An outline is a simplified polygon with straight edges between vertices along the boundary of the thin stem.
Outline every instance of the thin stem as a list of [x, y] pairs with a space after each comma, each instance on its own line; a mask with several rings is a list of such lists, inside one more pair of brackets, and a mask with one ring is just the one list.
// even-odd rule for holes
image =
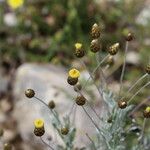
[[71, 114], [72, 114], [74, 106], [75, 106], [75, 102], [74, 101], [68, 114], [69, 117]]
[[100, 117], [96, 111], [89, 103], [89, 101], [87, 101], [89, 105], [89, 106], [91, 109], [93, 111], [100, 121], [102, 121], [102, 117], [101, 119]]
[[120, 79], [120, 88], [118, 96], [119, 95], [118, 97], [120, 97], [120, 95], [122, 91], [123, 83], [123, 79], [125, 71], [126, 63], [126, 57], [128, 49], [129, 42], [127, 40], [125, 47], [125, 53], [123, 65]]
[[104, 139], [105, 142], [109, 150], [110, 148], [109, 143], [107, 141], [104, 135], [103, 131], [101, 131], [101, 130], [98, 126], [94, 121], [90, 115], [89, 114], [84, 107], [83, 105], [82, 107], [83, 109], [86, 114], [94, 125]]
[[129, 99], [128, 103], [130, 103], [138, 93], [140, 93], [144, 88], [150, 84], [150, 82], [149, 82], [146, 84], [141, 88]]
[[72, 122], [74, 126], [75, 123], [76, 113], [77, 105], [75, 105], [74, 112], [73, 113], [73, 117]]
[[104, 69], [104, 72], [111, 66], [107, 64]]
[[47, 107], [51, 112], [57, 121], [61, 124], [60, 120], [58, 119], [56, 115], [53, 111], [54, 110], [50, 109], [48, 105], [41, 99], [35, 96], [33, 97], [36, 99]]
[[[99, 116], [95, 109], [91, 106], [89, 100], [86, 98], [88, 105], [98, 118], [101, 122], [102, 120]], [[78, 93], [81, 95], [83, 95], [81, 91], [78, 90]]]
[[130, 112], [128, 116], [130, 116], [137, 110], [144, 104], [148, 101], [150, 100], [150, 98], [148, 98], [146, 99], [139, 104]]
[[97, 66], [93, 71], [89, 77], [86, 81], [83, 87], [83, 88], [86, 87], [87, 84], [91, 77], [92, 76], [93, 76], [100, 66], [109, 56], [109, 53], [107, 56], [103, 58], [103, 59]]
[[141, 77], [129, 88], [124, 97], [120, 98], [122, 99], [125, 98], [132, 89], [141, 81], [148, 75], [147, 73], [145, 74]]
[[90, 142], [91, 140], [91, 142], [94, 147], [93, 146], [94, 150], [96, 150], [96, 147], [94, 142], [90, 137], [87, 132], [86, 135], [89, 140]]
[[40, 138], [44, 145], [48, 146], [51, 150], [54, 150], [54, 148], [53, 148], [47, 143], [41, 138], [43, 137], [40, 137]]
[[98, 126], [91, 117], [84, 107], [83, 105], [82, 107], [83, 109], [86, 114], [92, 122], [96, 128], [100, 133], [102, 132]]
[[142, 144], [143, 142], [144, 132], [146, 124], [146, 120], [148, 119], [144, 118], [142, 130], [141, 135], [139, 138], [139, 140]]
[[[100, 91], [100, 90], [96, 84], [95, 83], [93, 76], [88, 69], [85, 64], [84, 61], [81, 61], [81, 62], [84, 66], [88, 72], [90, 76], [90, 77], [93, 81], [94, 84], [98, 91], [101, 96], [102, 96], [102, 91]], [[85, 86], [84, 84], [83, 89]]]

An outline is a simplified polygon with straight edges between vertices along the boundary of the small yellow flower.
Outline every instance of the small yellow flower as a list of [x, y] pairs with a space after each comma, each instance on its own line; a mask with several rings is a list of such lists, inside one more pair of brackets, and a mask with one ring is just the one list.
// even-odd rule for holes
[[70, 70], [69, 73], [69, 77], [74, 78], [78, 78], [80, 76], [80, 72], [76, 69], [74, 68]]
[[82, 44], [80, 43], [76, 43], [75, 46], [76, 49], [81, 49], [82, 48]]
[[22, 6], [24, 2], [24, 0], [7, 0], [8, 5], [13, 9], [16, 9]]
[[38, 128], [43, 128], [44, 126], [44, 121], [41, 119], [36, 119], [34, 122], [35, 129], [36, 128], [40, 129]]
[[145, 112], [149, 113], [150, 111], [150, 106], [148, 106], [147, 108], [146, 106]]
[[146, 118], [150, 118], [150, 106], [147, 106], [143, 113], [144, 117]]

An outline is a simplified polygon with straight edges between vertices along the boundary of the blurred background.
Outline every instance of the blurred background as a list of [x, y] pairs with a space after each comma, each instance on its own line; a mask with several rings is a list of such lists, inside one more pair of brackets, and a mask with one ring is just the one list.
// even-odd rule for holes
[[[134, 35], [134, 41], [130, 44], [127, 62], [127, 72], [125, 75], [125, 80], [127, 84], [136, 79], [134, 78], [143, 75], [145, 65], [148, 63], [150, 54], [150, 0], [20, 0], [20, 2], [14, 2], [10, 0], [0, 0], [0, 128], [6, 129], [5, 141], [9, 141], [15, 145], [17, 145], [19, 140], [20, 145], [21, 145], [22, 138], [17, 128], [19, 121], [12, 115], [15, 110], [15, 105], [17, 102], [16, 95], [14, 94], [15, 88], [20, 88], [19, 83], [22, 79], [20, 74], [18, 73], [24, 64], [35, 64], [40, 65], [42, 69], [46, 65], [50, 64], [56, 68], [61, 72], [61, 68], [65, 68], [65, 70], [74, 65], [79, 63], [74, 56], [74, 44], [77, 42], [82, 42], [86, 51], [85, 59], [90, 69], [95, 65], [94, 59], [94, 55], [89, 51], [91, 26], [96, 22], [101, 26], [102, 30], [101, 40], [102, 48], [100, 55], [103, 56], [107, 53], [108, 46], [116, 42], [120, 43], [121, 47], [119, 56], [115, 62], [114, 66], [109, 71], [111, 77], [109, 77], [109, 82], [117, 84], [116, 81], [118, 80], [123, 60], [121, 56], [124, 51], [125, 43], [125, 37], [130, 30]], [[138, 96], [136, 103], [140, 102], [148, 98], [148, 89]], [[18, 150], [25, 149], [20, 146]], [[28, 70], [24, 73], [28, 76]]]

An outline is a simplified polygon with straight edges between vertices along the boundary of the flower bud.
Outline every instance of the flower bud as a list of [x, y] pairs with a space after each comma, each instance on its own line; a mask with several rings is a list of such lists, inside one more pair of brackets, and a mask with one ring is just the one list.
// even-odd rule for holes
[[127, 102], [125, 100], [122, 100], [118, 101], [118, 107], [122, 109], [126, 108], [127, 106]]
[[77, 96], [76, 100], [76, 104], [80, 106], [83, 106], [86, 102], [86, 98], [82, 95], [78, 96]]
[[34, 97], [35, 93], [33, 89], [27, 89], [25, 92], [26, 97], [30, 98]]
[[67, 80], [68, 84], [73, 85], [74, 85], [78, 82], [78, 78], [73, 78], [69, 76], [68, 76]]
[[61, 134], [63, 135], [67, 135], [69, 131], [70, 130], [66, 127], [62, 127], [61, 130]]
[[12, 145], [8, 143], [5, 143], [4, 146], [3, 150], [12, 150]]
[[150, 106], [146, 107], [146, 108], [143, 113], [143, 116], [146, 118], [150, 118]]
[[92, 40], [90, 47], [91, 51], [95, 53], [99, 51], [101, 48], [101, 46], [98, 39], [93, 39], [95, 40]]
[[96, 39], [100, 37], [101, 31], [99, 26], [97, 26], [99, 25], [95, 23], [92, 27], [91, 31], [91, 35], [93, 39]]
[[126, 41], [132, 41], [133, 39], [133, 34], [130, 32], [129, 32], [126, 37]]
[[44, 135], [45, 131], [44, 126], [44, 121], [41, 119], [36, 119], [34, 122], [34, 126], [35, 126], [34, 130], [34, 134], [37, 136], [41, 136], [40, 137]]
[[48, 104], [48, 105], [50, 109], [54, 109], [55, 107], [55, 103], [52, 99]]
[[82, 44], [80, 43], [76, 43], [75, 46], [75, 56], [79, 58], [83, 57], [85, 54], [85, 52], [83, 48], [82, 49]]
[[106, 61], [106, 64], [110, 65], [110, 66], [114, 64], [114, 59], [112, 55], [108, 57]]
[[117, 53], [119, 49], [119, 43], [117, 43], [113, 44], [113, 45], [109, 47], [108, 52], [111, 54], [109, 55], [113, 55], [117, 54]]

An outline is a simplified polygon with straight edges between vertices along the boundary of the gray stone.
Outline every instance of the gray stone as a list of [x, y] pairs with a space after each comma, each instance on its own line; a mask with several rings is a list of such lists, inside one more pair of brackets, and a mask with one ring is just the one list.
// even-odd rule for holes
[[[46, 135], [44, 137], [52, 136], [53, 141], [63, 144], [61, 140], [57, 135], [51, 124], [50, 112], [42, 103], [38, 102], [35, 98], [29, 99], [25, 97], [24, 92], [26, 89], [31, 88], [35, 90], [35, 96], [42, 99], [46, 104], [50, 100], [54, 100], [56, 104], [56, 110], [60, 115], [61, 119], [62, 118], [67, 115], [70, 111], [74, 102], [71, 98], [71, 96], [75, 97], [76, 93], [74, 92], [72, 87], [66, 82], [67, 76], [67, 71], [62, 68], [50, 65], [36, 64], [24, 64], [17, 70], [16, 74], [16, 78], [14, 84], [15, 107], [13, 116], [17, 119], [19, 131], [24, 140], [27, 141], [33, 136], [33, 120], [37, 118], [44, 118], [45, 122]], [[95, 128], [81, 107], [77, 106], [74, 122], [77, 129], [77, 133], [75, 143], [78, 146], [83, 146], [90, 142], [85, 135], [87, 132], [91, 137], [96, 132]], [[89, 109], [88, 111], [91, 116], [95, 114]], [[100, 111], [99, 107], [97, 107], [97, 111], [101, 112]], [[73, 115], [68, 114], [72, 117]]]

